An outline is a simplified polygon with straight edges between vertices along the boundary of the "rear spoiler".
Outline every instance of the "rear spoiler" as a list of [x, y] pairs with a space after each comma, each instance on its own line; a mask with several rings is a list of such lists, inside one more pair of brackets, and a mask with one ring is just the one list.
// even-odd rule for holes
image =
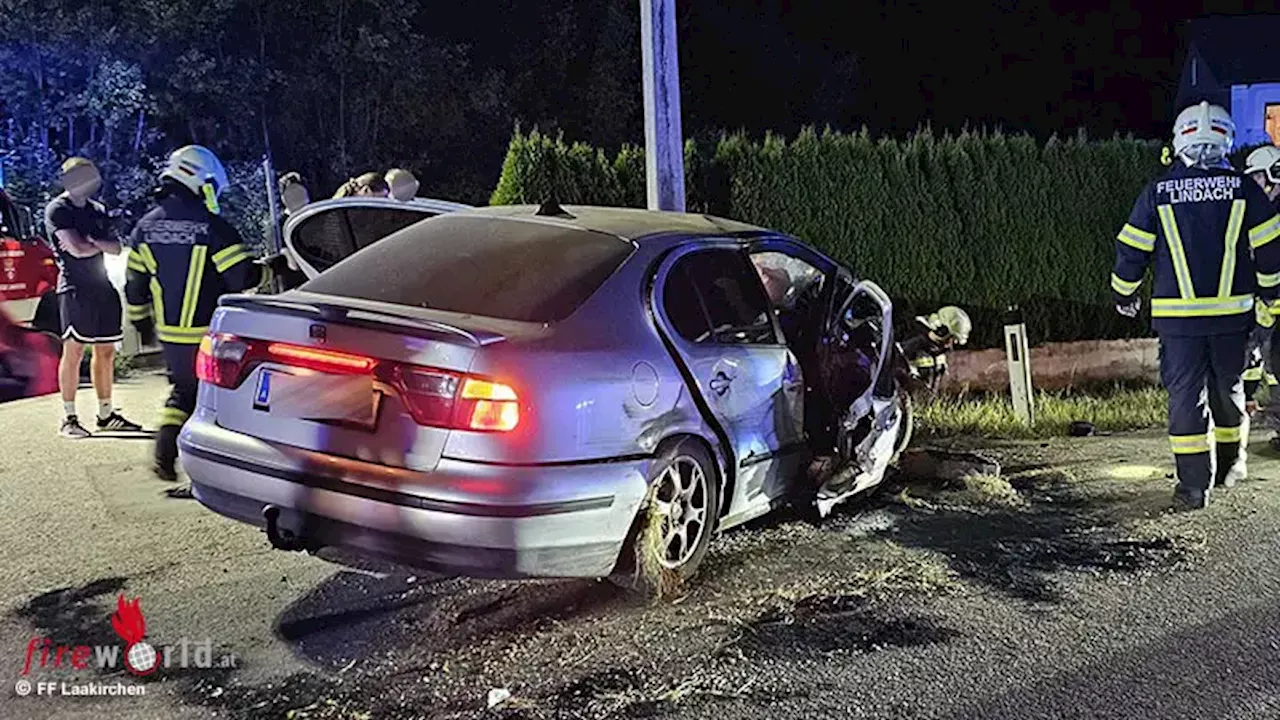
[[355, 326], [394, 332], [432, 339], [442, 334], [463, 337], [477, 347], [504, 341], [506, 337], [500, 333], [468, 330], [446, 323], [378, 310], [370, 310], [327, 303], [283, 300], [277, 297], [239, 294], [223, 296], [219, 301], [219, 306], [248, 309], [263, 308], [279, 313]]

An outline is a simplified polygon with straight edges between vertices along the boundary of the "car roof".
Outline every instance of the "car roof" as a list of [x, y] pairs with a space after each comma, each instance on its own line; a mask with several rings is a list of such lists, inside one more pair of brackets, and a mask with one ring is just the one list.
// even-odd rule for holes
[[349, 197], [313, 200], [293, 213], [300, 216], [304, 214], [309, 215], [329, 209], [341, 207], [359, 207], [397, 209], [415, 208], [426, 211], [445, 212], [468, 209], [474, 206], [450, 201], [419, 197], [403, 201], [392, 198], [375, 196], [347, 196]]
[[639, 241], [646, 237], [671, 234], [698, 235], [783, 235], [757, 226], [703, 214], [670, 212], [628, 208], [568, 205], [558, 208], [568, 215], [539, 214], [540, 205], [505, 205], [474, 208], [450, 214], [454, 216], [474, 216], [516, 222], [546, 223], [609, 234], [630, 241]]

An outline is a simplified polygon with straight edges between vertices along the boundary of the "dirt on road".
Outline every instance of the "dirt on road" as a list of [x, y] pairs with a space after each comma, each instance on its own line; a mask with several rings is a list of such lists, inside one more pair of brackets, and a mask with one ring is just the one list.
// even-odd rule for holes
[[[955, 440], [949, 446], [991, 454], [1002, 465], [1002, 475], [952, 482], [905, 476], [818, 523], [786, 509], [717, 538], [699, 576], [677, 600], [652, 605], [602, 581], [493, 582], [444, 577], [342, 557], [343, 565], [272, 551], [258, 554], [266, 539], [187, 504], [168, 522], [209, 524], [241, 553], [229, 557], [192, 536], [192, 547], [167, 562], [223, 561], [235, 576], [247, 565], [282, 563], [289, 592], [251, 595], [216, 584], [194, 587], [183, 603], [187, 611], [263, 638], [255, 646], [234, 648], [242, 657], [238, 668], [158, 673], [149, 693], [157, 711], [194, 716], [293, 718], [508, 717], [635, 718], [657, 716], [722, 717], [825, 716], [855, 695], [865, 717], [941, 717], [1015, 689], [1016, 679], [999, 673], [1002, 654], [1045, 669], [1085, 666], [1099, 654], [1131, 648], [1145, 632], [1166, 633], [1155, 622], [1126, 636], [1102, 637], [1080, 607], [1112, 604], [1128, 613], [1152, 584], [1203, 566], [1226, 549], [1214, 544], [1244, 517], [1280, 516], [1280, 461], [1260, 454], [1253, 461], [1254, 479], [1228, 493], [1204, 514], [1170, 514], [1167, 442], [1157, 434], [1014, 443]], [[107, 644], [115, 641], [109, 618], [119, 592], [148, 597], [148, 576], [124, 574], [53, 586], [48, 575], [12, 594], [3, 641], [16, 662], [33, 634], [71, 643]], [[77, 711], [120, 710], [122, 701], [10, 698], [0, 709], [9, 718], [54, 711], [55, 700]], [[1047, 638], [1085, 633], [1105, 649], [1061, 647], [1065, 641], [1037, 639], [1038, 626]], [[893, 690], [871, 695], [856, 678], [896, 677]], [[926, 685], [912, 674], [936, 666]], [[951, 682], [974, 683], [965, 691], [948, 691]], [[130, 467], [130, 482], [152, 482]], [[247, 606], [227, 608], [228, 596]]]

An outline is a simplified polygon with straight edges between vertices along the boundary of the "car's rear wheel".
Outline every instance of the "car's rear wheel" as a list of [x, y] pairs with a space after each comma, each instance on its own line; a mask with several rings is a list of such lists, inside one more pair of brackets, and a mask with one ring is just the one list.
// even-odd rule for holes
[[682, 595], [685, 583], [694, 577], [708, 549], [719, 514], [719, 478], [709, 453], [701, 443], [691, 438], [684, 438], [664, 446], [650, 471], [648, 499], [634, 529], [618, 573], [611, 578], [617, 583], [651, 598], [662, 599]]

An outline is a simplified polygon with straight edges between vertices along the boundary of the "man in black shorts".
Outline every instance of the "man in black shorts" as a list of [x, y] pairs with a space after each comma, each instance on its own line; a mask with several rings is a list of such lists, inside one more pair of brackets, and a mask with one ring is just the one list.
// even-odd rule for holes
[[102, 253], [120, 254], [122, 245], [109, 237], [107, 215], [102, 204], [91, 199], [102, 187], [102, 179], [94, 163], [84, 158], [72, 157], [62, 165], [60, 179], [66, 191], [50, 202], [46, 209], [46, 235], [55, 252], [59, 269], [57, 291], [63, 331], [63, 350], [59, 370], [59, 382], [65, 415], [60, 431], [62, 437], [87, 438], [91, 433], [79, 422], [75, 402], [85, 345], [92, 345], [91, 376], [99, 403], [97, 426], [100, 431], [139, 431], [140, 426], [123, 418], [114, 408], [111, 397], [114, 368], [115, 343], [122, 339], [122, 310], [119, 294], [109, 280]]

